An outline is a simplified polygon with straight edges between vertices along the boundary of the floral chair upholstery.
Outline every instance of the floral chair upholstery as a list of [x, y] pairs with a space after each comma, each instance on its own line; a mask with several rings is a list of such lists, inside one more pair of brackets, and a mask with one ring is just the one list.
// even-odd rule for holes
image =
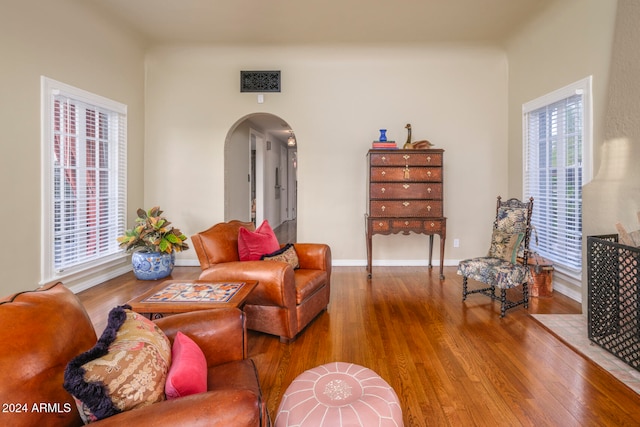
[[[530, 222], [533, 206], [533, 197], [527, 203], [514, 198], [503, 202], [499, 195], [497, 199], [496, 215], [489, 252], [486, 256], [464, 260], [459, 263], [458, 274], [463, 276], [463, 302], [471, 293], [480, 293], [501, 302], [501, 317], [505, 316], [506, 310], [521, 305], [528, 308], [529, 292], [528, 286], [532, 279], [530, 271], [527, 265], [531, 230]], [[522, 299], [515, 301], [507, 299], [507, 289], [515, 288], [522, 285]], [[468, 290], [468, 278], [490, 286], [479, 289]], [[496, 295], [496, 288], [500, 288], [500, 296]]]

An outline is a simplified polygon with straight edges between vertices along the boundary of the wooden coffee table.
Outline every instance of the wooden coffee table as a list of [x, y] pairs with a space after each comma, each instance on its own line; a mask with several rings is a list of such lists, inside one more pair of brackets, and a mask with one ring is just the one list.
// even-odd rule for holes
[[158, 319], [167, 315], [192, 311], [234, 307], [241, 308], [249, 294], [257, 285], [258, 281], [232, 282], [218, 282], [195, 280], [168, 280], [159, 284], [143, 294], [133, 299], [127, 303], [135, 312], [146, 315], [149, 319]]

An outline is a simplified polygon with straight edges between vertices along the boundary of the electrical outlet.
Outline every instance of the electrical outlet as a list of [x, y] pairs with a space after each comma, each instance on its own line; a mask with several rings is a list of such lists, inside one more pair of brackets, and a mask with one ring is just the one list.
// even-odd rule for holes
[[454, 248], [458, 248], [460, 245], [460, 240], [457, 238], [456, 237], [453, 241], [453, 246]]

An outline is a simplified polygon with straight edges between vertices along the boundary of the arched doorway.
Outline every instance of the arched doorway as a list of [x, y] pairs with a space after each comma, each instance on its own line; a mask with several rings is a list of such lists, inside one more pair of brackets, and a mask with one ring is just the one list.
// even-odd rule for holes
[[[288, 123], [277, 116], [266, 113], [253, 113], [238, 120], [229, 131], [225, 143], [224, 175], [225, 201], [225, 221], [236, 219], [244, 221], [253, 221], [258, 225], [266, 218], [276, 232], [284, 233], [281, 243], [295, 241], [297, 212], [297, 143], [292, 130]], [[293, 137], [293, 144], [288, 140]]]

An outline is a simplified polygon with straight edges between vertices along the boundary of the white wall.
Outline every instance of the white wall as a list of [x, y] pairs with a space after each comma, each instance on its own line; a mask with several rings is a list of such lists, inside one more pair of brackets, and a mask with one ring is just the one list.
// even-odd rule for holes
[[[364, 233], [366, 166], [365, 155], [380, 128], [388, 128], [388, 137], [402, 144], [406, 138], [405, 123], [412, 123], [414, 139], [430, 139], [437, 147], [445, 149], [445, 213], [448, 219], [447, 263], [485, 252], [489, 239], [495, 196], [506, 192], [507, 84], [507, 61], [504, 51], [488, 46], [433, 45], [429, 46], [341, 46], [237, 47], [167, 46], [150, 49], [147, 58], [145, 189], [145, 204], [160, 204], [176, 224], [189, 235], [224, 219], [223, 198], [224, 141], [229, 130], [241, 118], [256, 111], [277, 115], [292, 126], [298, 141], [298, 241], [328, 242], [337, 263], [364, 263], [366, 255]], [[374, 236], [374, 260], [425, 262], [426, 236]], [[239, 93], [240, 70], [276, 69], [282, 71], [282, 92], [265, 94], [264, 104], [257, 105], [255, 94]], [[168, 178], [158, 166], [167, 155], [180, 162], [181, 172]], [[179, 263], [193, 263], [196, 258], [194, 251], [181, 253]], [[450, 244], [455, 236], [462, 245], [454, 250]]]
[[607, 97], [603, 103], [603, 137], [598, 140], [597, 153], [600, 167], [596, 169], [595, 179], [585, 189], [586, 196], [591, 203], [585, 213], [585, 222], [590, 234], [615, 234], [614, 223], [621, 222], [629, 232], [639, 228], [637, 213], [640, 209], [640, 169], [638, 165], [640, 158], [640, 82], [639, 78], [640, 66], [640, 30], [637, 24], [640, 19], [640, 3], [635, 0], [619, 0], [611, 59]]
[[[559, 0], [520, 30], [507, 44], [509, 67], [509, 196], [522, 197], [522, 104], [591, 75], [593, 79], [593, 116], [594, 174], [598, 171], [601, 158], [601, 149], [604, 139], [604, 124], [609, 78], [609, 69], [615, 25], [616, 0]], [[586, 219], [591, 212], [602, 210], [601, 198], [606, 194], [607, 190], [594, 193], [583, 191], [583, 237], [594, 233], [593, 226]], [[554, 286], [574, 298], [586, 302], [586, 272], [582, 280], [583, 286], [563, 281], [559, 274], [555, 274]], [[602, 224], [611, 232], [615, 221]], [[586, 258], [583, 263], [583, 273], [586, 271]]]
[[[2, 203], [0, 222], [4, 226], [6, 239], [0, 247], [0, 265], [6, 278], [2, 285], [2, 295], [36, 288], [40, 282], [41, 216], [41, 203], [40, 76], [43, 75], [128, 105], [128, 166], [128, 200], [131, 216], [135, 217], [135, 209], [142, 201], [143, 183], [142, 166], [144, 130], [144, 46], [138, 38], [88, 10], [79, 1], [65, 0], [50, 1], [22, 0], [3, 3], [0, 18], [0, 126], [2, 133], [0, 140], [3, 154], [0, 158], [0, 199]], [[83, 280], [99, 282], [110, 276], [114, 271], [93, 271]], [[64, 281], [68, 285], [73, 285], [72, 281]]]
[[[618, 6], [607, 97], [604, 118], [604, 137], [598, 147], [600, 156], [600, 167], [594, 179], [584, 190], [585, 203], [589, 203], [584, 215], [585, 235], [616, 234], [615, 224], [620, 222], [628, 232], [640, 229], [638, 213], [640, 209], [640, 124], [640, 33], [640, 3], [636, 0], [618, 0]], [[585, 272], [584, 276], [585, 290], [582, 310], [586, 313], [586, 288], [587, 278]]]

